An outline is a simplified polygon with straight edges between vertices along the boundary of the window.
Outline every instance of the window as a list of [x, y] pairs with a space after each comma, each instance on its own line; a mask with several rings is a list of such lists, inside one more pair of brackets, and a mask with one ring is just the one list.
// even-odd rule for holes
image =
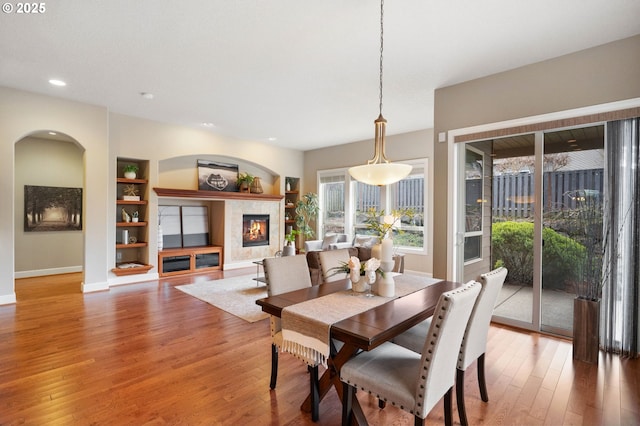
[[400, 223], [401, 233], [394, 233], [394, 244], [404, 251], [423, 251], [425, 247], [424, 229], [425, 213], [425, 195], [426, 159], [405, 162], [413, 166], [413, 170], [409, 176], [401, 181], [391, 185], [381, 187], [369, 185], [353, 180], [348, 173], [348, 169], [339, 169], [322, 171], [318, 172], [320, 213], [318, 228], [321, 236], [328, 232], [346, 233], [352, 238], [357, 234], [364, 234], [368, 232], [364, 223], [367, 211], [371, 208], [381, 211], [389, 212], [398, 209], [411, 208], [415, 214], [411, 217], [403, 217]]
[[484, 183], [483, 176], [483, 165], [484, 157], [481, 152], [474, 150], [470, 147], [466, 147], [465, 154], [465, 229], [464, 262], [481, 259], [482, 257], [482, 237], [483, 239], [482, 224], [483, 188]]
[[345, 214], [345, 176], [344, 172], [339, 172], [335, 174], [331, 172], [326, 172], [319, 175], [319, 189], [320, 221], [319, 225], [320, 233], [320, 238], [327, 233], [346, 233]]

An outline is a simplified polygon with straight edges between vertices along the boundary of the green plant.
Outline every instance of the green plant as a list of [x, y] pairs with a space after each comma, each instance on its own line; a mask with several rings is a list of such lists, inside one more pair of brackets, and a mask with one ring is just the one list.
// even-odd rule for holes
[[310, 224], [311, 221], [318, 217], [319, 210], [318, 195], [314, 193], [308, 193], [303, 195], [301, 199], [297, 201], [295, 209], [296, 218], [295, 218], [298, 231], [307, 238], [313, 237], [314, 231]]
[[123, 167], [123, 172], [126, 173], [131, 173], [129, 172], [137, 173], [137, 172], [139, 169], [138, 165], [132, 164], [128, 164]]
[[290, 232], [285, 235], [285, 240], [287, 241], [288, 245], [292, 245], [295, 241], [296, 236], [300, 234], [299, 230], [291, 229]]
[[[509, 270], [509, 282], [530, 286], [533, 281], [533, 222], [520, 222], [509, 221], [492, 224], [492, 240], [494, 267], [503, 266]], [[543, 268], [542, 277], [545, 287], [549, 289], [560, 289], [564, 290], [574, 282], [579, 274], [579, 266], [585, 255], [585, 247], [576, 241], [549, 228], [543, 228], [543, 235], [544, 243], [542, 253]]]
[[404, 233], [401, 229], [395, 228], [396, 222], [401, 221], [404, 216], [411, 218], [414, 216], [414, 211], [410, 208], [397, 209], [391, 211], [390, 215], [385, 215], [385, 211], [383, 210], [379, 212], [374, 208], [370, 208], [367, 212], [364, 222], [371, 233], [375, 235], [381, 240], [391, 231], [395, 229], [398, 234]]
[[138, 211], [134, 211], [133, 213], [132, 211], [132, 216], [133, 218], [137, 218], [139, 217], [139, 213]]
[[244, 173], [239, 173], [238, 175], [237, 182], [238, 186], [241, 186], [242, 184], [246, 184], [247, 186], [252, 184], [255, 178], [254, 176], [246, 172]]

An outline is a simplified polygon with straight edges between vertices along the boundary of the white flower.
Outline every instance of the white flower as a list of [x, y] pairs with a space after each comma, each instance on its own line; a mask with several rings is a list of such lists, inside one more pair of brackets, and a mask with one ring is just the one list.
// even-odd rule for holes
[[349, 269], [353, 270], [354, 269], [358, 270], [359, 271], [361, 267], [360, 259], [359, 258], [355, 256], [351, 256], [349, 262]]
[[375, 258], [370, 258], [370, 259], [366, 261], [364, 269], [369, 272], [374, 271], [374, 272], [379, 268], [381, 263], [379, 259]]

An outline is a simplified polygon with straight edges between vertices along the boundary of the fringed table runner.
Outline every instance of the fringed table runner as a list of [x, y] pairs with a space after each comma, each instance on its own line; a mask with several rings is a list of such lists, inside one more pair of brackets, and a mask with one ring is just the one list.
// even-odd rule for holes
[[315, 365], [321, 364], [326, 366], [326, 362], [330, 352], [330, 326], [335, 323], [385, 303], [393, 299], [398, 298], [422, 289], [441, 280], [413, 275], [398, 275], [394, 276], [395, 284], [395, 297], [383, 297], [376, 295], [372, 297], [365, 297], [363, 293], [355, 295], [352, 291], [344, 291], [299, 303], [283, 309], [281, 314], [283, 343], [282, 350], [293, 354], [303, 359], [309, 360]]

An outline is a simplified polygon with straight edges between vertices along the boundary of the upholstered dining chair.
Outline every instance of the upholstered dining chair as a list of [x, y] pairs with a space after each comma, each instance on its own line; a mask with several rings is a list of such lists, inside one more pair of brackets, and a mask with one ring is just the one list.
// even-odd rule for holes
[[[480, 276], [482, 287], [466, 329], [460, 349], [456, 371], [456, 399], [461, 425], [468, 425], [466, 414], [464, 396], [464, 378], [466, 369], [477, 359], [477, 371], [479, 387], [482, 401], [488, 402], [488, 396], [485, 377], [485, 355], [488, 332], [493, 311], [499, 294], [508, 272], [507, 268], [501, 267]], [[393, 339], [394, 343], [415, 351], [421, 351], [421, 343], [426, 335], [431, 323], [431, 318], [419, 324]]]
[[[267, 258], [263, 259], [263, 267], [268, 297], [312, 286], [311, 280], [305, 255], [290, 256]], [[275, 389], [277, 380], [278, 364], [278, 350], [282, 347], [283, 339], [280, 318], [271, 315], [270, 320], [270, 327], [272, 339], [272, 354], [270, 388]], [[312, 418], [315, 422], [318, 418], [319, 391], [318, 376], [318, 365], [309, 359], [302, 359], [308, 366], [310, 377], [310, 388], [312, 411]]]
[[348, 275], [340, 273], [336, 274], [333, 268], [338, 267], [344, 262], [349, 262], [350, 258], [350, 254], [348, 249], [337, 249], [335, 250], [326, 250], [319, 253], [319, 259], [320, 267], [323, 278], [323, 282], [331, 282], [347, 278]]
[[387, 341], [371, 351], [364, 352], [346, 362], [340, 370], [340, 378], [343, 383], [343, 407], [342, 424], [348, 426], [351, 422], [353, 401], [357, 387], [414, 415], [416, 425], [422, 425], [427, 415], [440, 399], [445, 395], [445, 424], [452, 425], [452, 391], [455, 380], [455, 373], [458, 350], [477, 297], [480, 291], [480, 284], [473, 281], [460, 288], [442, 294], [435, 309], [433, 319], [427, 334], [423, 338], [422, 354]]

